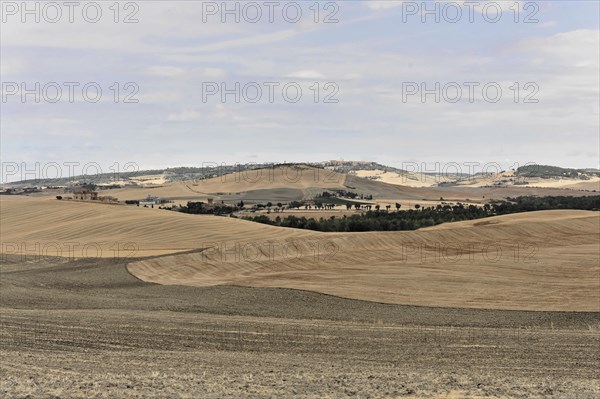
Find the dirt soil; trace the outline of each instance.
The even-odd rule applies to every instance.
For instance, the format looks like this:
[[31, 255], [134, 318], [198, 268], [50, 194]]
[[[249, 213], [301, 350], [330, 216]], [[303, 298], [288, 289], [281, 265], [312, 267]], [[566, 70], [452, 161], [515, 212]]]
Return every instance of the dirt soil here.
[[354, 300], [300, 290], [271, 288], [164, 286], [140, 281], [127, 272], [125, 262], [108, 259], [65, 260], [56, 258], [34, 259], [3, 255], [0, 274], [0, 398], [274, 398], [291, 397], [298, 398], [600, 398], [600, 314], [596, 312], [536, 312], [406, 306]]

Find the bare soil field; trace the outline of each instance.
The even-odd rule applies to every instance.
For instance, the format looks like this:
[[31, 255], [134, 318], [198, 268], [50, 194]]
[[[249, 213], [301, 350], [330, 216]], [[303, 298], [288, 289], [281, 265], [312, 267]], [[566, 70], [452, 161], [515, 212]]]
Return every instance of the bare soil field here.
[[600, 395], [598, 376], [600, 353], [600, 321], [598, 312], [534, 312], [403, 306], [353, 300], [298, 290], [226, 286], [208, 287], [163, 286], [143, 282], [127, 273], [124, 262], [105, 259], [23, 261], [20, 256], [5, 256], [0, 267], [0, 347], [0, 396], [14, 398], [240, 398], [324, 397], [421, 398], [594, 398]]

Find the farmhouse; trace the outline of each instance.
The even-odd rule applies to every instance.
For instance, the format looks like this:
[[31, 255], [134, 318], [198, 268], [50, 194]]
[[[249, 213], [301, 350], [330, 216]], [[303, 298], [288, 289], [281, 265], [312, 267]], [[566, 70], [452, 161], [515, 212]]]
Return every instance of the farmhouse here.
[[98, 195], [97, 191], [95, 191], [87, 189], [78, 188], [73, 190], [73, 199], [80, 200], [98, 200]]
[[155, 196], [148, 195], [145, 200], [140, 200], [139, 203], [140, 206], [155, 205], [163, 204], [169, 202], [168, 200], [165, 200]]

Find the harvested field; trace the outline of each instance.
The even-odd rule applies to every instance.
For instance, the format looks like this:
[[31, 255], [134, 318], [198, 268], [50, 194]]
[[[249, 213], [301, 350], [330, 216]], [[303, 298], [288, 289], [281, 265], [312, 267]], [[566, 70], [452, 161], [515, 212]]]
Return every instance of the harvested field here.
[[493, 217], [474, 221], [451, 223], [417, 231], [352, 233], [318, 233], [298, 239], [279, 239], [275, 236], [270, 240], [252, 239], [216, 241], [204, 251], [132, 262], [128, 267], [130, 272], [143, 280], [160, 284], [204, 286], [225, 284], [258, 287], [281, 287], [308, 290], [351, 298], [390, 303], [450, 307], [532, 310], [600, 311], [600, 281], [594, 277], [600, 273], [600, 235], [600, 215], [590, 211], [542, 211]]
[[0, 200], [0, 231], [2, 235], [3, 253], [25, 253], [52, 256], [61, 255], [65, 257], [124, 257], [161, 255], [200, 249], [206, 241], [239, 240], [252, 236], [258, 239], [272, 237], [276, 234], [282, 238], [307, 236], [308, 232], [289, 230], [282, 231], [273, 227], [229, 218], [209, 215], [191, 215], [163, 210], [121, 205], [111, 205], [86, 202], [67, 201], [44, 197], [2, 196]]
[[95, 257], [124, 258], [164, 255], [132, 262], [128, 267], [130, 272], [142, 280], [159, 284], [205, 286], [226, 284], [256, 287], [278, 287], [308, 290], [350, 298], [390, 303], [432, 306], [526, 310], [598, 311], [600, 307], [600, 281], [594, 277], [600, 272], [600, 215], [590, 211], [546, 211], [500, 216], [475, 221], [451, 223], [417, 231], [353, 233], [323, 233], [270, 226], [232, 218], [206, 215], [190, 215], [152, 209], [55, 200], [46, 198], [11, 197], [0, 199], [3, 253], [27, 253], [35, 258], [57, 255], [73, 258]]

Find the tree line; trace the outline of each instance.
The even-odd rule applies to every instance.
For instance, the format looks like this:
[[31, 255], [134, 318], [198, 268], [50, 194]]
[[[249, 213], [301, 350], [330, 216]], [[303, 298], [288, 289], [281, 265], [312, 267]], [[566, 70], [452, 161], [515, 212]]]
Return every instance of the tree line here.
[[270, 218], [265, 215], [250, 217], [244, 217], [244, 219], [271, 225], [313, 230], [325, 232], [351, 232], [414, 230], [443, 223], [477, 219], [498, 215], [541, 210], [563, 209], [600, 210], [600, 196], [576, 197], [553, 196], [541, 197], [523, 196], [494, 202], [480, 206], [459, 204], [451, 206], [447, 204], [428, 207], [419, 207], [415, 205], [415, 209], [399, 210], [395, 212], [385, 211], [378, 209], [355, 215], [338, 217], [334, 216], [319, 219], [293, 216]]

